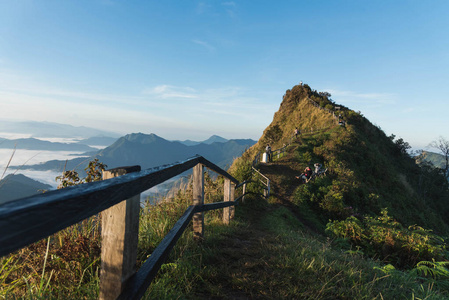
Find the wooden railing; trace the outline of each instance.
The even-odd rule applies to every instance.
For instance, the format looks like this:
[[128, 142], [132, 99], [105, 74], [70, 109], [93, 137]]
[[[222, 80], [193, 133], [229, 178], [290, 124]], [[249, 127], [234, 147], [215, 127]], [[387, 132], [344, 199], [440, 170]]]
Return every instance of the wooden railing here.
[[[189, 223], [193, 219], [194, 239], [202, 239], [204, 235], [204, 211], [224, 208], [223, 220], [227, 225], [234, 214], [234, 207], [245, 194], [234, 200], [234, 191], [239, 182], [225, 171], [201, 156], [195, 156], [185, 161], [141, 171], [139, 166], [118, 168], [106, 171], [103, 175], [105, 180], [48, 192], [6, 203], [0, 206], [0, 256], [8, 254], [101, 212], [102, 216], [102, 262], [100, 280], [100, 299], [140, 299], [143, 295], [173, 247]], [[137, 272], [135, 271], [140, 201], [140, 193], [190, 169], [193, 168], [193, 203]], [[224, 202], [204, 204], [204, 167], [224, 176]], [[246, 182], [238, 186], [246, 188]]]
[[[266, 198], [268, 198], [270, 194], [270, 179], [264, 175], [258, 170], [256, 168], [252, 167], [253, 173], [255, 173], [258, 177], [262, 177], [257, 179], [264, 187], [264, 191], [263, 196]], [[253, 177], [257, 177], [255, 176], [253, 175]]]
[[285, 156], [285, 152], [287, 147], [291, 144], [292, 139], [287, 143], [289, 144], [284, 144], [284, 146], [278, 149], [273, 150], [271, 154], [272, 157], [272, 161], [274, 161], [281, 158]]

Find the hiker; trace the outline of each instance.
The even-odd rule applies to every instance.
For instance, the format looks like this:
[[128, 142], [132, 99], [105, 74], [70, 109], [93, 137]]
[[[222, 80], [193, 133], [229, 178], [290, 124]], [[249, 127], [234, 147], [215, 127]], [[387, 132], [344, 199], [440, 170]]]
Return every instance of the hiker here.
[[270, 162], [271, 160], [271, 148], [269, 144], [267, 144], [266, 148], [267, 162]]
[[296, 178], [301, 179], [303, 183], [305, 183], [309, 180], [312, 175], [312, 173], [313, 173], [311, 168], [310, 167], [306, 167], [304, 171], [305, 172], [300, 175], [301, 176], [296, 176]]
[[318, 163], [315, 163], [314, 166], [315, 167], [314, 174], [313, 173], [312, 177], [318, 177], [326, 174], [326, 173], [328, 169], [324, 169], [322, 165]]
[[321, 171], [321, 169], [322, 165], [318, 163], [315, 163], [314, 166], [315, 168], [314, 173], [318, 175]]
[[299, 131], [297, 127], [296, 127], [294, 131], [294, 136], [296, 140], [299, 134]]

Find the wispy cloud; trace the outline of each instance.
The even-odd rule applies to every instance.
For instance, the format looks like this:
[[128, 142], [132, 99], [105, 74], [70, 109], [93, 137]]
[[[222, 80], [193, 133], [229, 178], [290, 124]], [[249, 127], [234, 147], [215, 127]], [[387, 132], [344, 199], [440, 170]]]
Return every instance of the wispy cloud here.
[[236, 4], [235, 2], [231, 1], [227, 2], [221, 2], [222, 6], [224, 6], [225, 10], [229, 17], [233, 18], [237, 17], [235, 16], [237, 15], [235, 10], [237, 5]]
[[205, 2], [199, 2], [196, 7], [196, 10], [197, 14], [202, 14], [208, 11], [211, 7], [211, 5]]
[[267, 100], [266, 94], [259, 94], [255, 91], [240, 87], [232, 86], [220, 88], [202, 88], [169, 84], [154, 85], [144, 89], [117, 94], [96, 93], [94, 90], [75, 88], [66, 89], [34, 80], [30, 77], [25, 77], [13, 72], [9, 72], [0, 69], [0, 104], [4, 119], [19, 120], [49, 121], [53, 122], [87, 126], [125, 133], [141, 131], [146, 132], [170, 132], [176, 135], [200, 130], [217, 133], [224, 128], [237, 131], [245, 123], [252, 123], [243, 126], [247, 130], [265, 126], [265, 120], [270, 119], [278, 104]]
[[[171, 85], [161, 85], [146, 89], [142, 92], [147, 96], [155, 97], [158, 99], [162, 99], [166, 100], [163, 104], [159, 103], [158, 106], [171, 107], [173, 108], [181, 104], [184, 111], [191, 109], [198, 113], [205, 115], [230, 115], [242, 117], [251, 115], [264, 110], [272, 110], [271, 105], [264, 103], [257, 98], [251, 95], [251, 92], [239, 87], [228, 87], [212, 89], [205, 89], [201, 90], [188, 87], [182, 87]], [[188, 99], [190, 105], [186, 106], [182, 102], [183, 99]]]
[[347, 103], [364, 102], [379, 105], [391, 105], [396, 103], [396, 95], [391, 93], [371, 93], [351, 91], [346, 91], [331, 89], [327, 89], [328, 92], [332, 94], [332, 98], [334, 98]]
[[128, 95], [124, 96], [115, 94], [85, 92], [69, 89], [65, 89], [48, 85], [14, 73], [5, 71], [0, 71], [0, 93], [7, 94], [7, 93], [26, 96], [30, 96], [42, 98], [51, 98], [58, 99], [58, 101], [72, 101], [75, 99], [82, 102], [82, 101], [93, 102], [91, 101], [105, 102], [119, 104], [128, 104], [136, 103], [142, 100], [140, 96], [132, 96]]
[[192, 41], [192, 42], [205, 48], [209, 51], [212, 52], [216, 50], [216, 48], [209, 43], [201, 40], [195, 39], [193, 40]]
[[169, 85], [160, 85], [149, 89], [145, 89], [142, 94], [149, 95], [162, 99], [174, 98], [175, 99], [183, 98], [188, 99], [194, 99], [198, 97], [196, 93], [195, 89], [188, 87], [180, 87]]

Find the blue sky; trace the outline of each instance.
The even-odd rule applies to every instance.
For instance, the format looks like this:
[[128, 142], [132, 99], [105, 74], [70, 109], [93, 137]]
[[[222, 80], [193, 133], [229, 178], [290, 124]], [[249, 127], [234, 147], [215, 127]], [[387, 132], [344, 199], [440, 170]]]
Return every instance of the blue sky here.
[[165, 138], [202, 140], [215, 133], [227, 138], [259, 138], [279, 107], [284, 93], [302, 80], [316, 90], [330, 92], [334, 101], [362, 113], [387, 133], [403, 138], [416, 148], [423, 147], [440, 136], [448, 138], [449, 86], [449, 1], [311, 1], [130, 1], [96, 0], [50, 1], [0, 0], [0, 99], [2, 119], [49, 121], [110, 130], [124, 134], [134, 132], [155, 133]]

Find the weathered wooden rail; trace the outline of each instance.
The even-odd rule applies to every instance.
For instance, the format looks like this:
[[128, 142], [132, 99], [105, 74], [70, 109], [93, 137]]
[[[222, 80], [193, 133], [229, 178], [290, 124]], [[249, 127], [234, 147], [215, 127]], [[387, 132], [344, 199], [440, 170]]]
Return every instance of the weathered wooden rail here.
[[270, 179], [264, 175], [258, 170], [256, 168], [252, 167], [253, 172], [255, 173], [263, 179], [259, 179], [260, 183], [262, 183], [263, 186], [264, 184], [264, 191], [263, 196], [266, 198], [268, 198], [270, 194]]
[[[100, 299], [140, 299], [143, 295], [173, 247], [189, 223], [193, 219], [194, 239], [202, 239], [204, 235], [204, 211], [224, 209], [223, 218], [224, 223], [229, 223], [234, 214], [234, 207], [245, 194], [234, 200], [234, 191], [239, 182], [225, 171], [201, 156], [195, 156], [185, 161], [144, 170], [137, 166], [118, 168], [105, 171], [103, 176], [105, 180], [57, 190], [10, 202], [0, 205], [0, 256], [6, 255], [98, 213], [102, 212], [102, 262], [100, 280]], [[186, 171], [193, 168], [193, 205], [190, 206], [140, 269], [136, 272], [135, 267], [136, 263], [140, 201], [140, 193]], [[224, 176], [224, 202], [204, 204], [204, 167]], [[241, 184], [245, 190], [247, 182]]]

